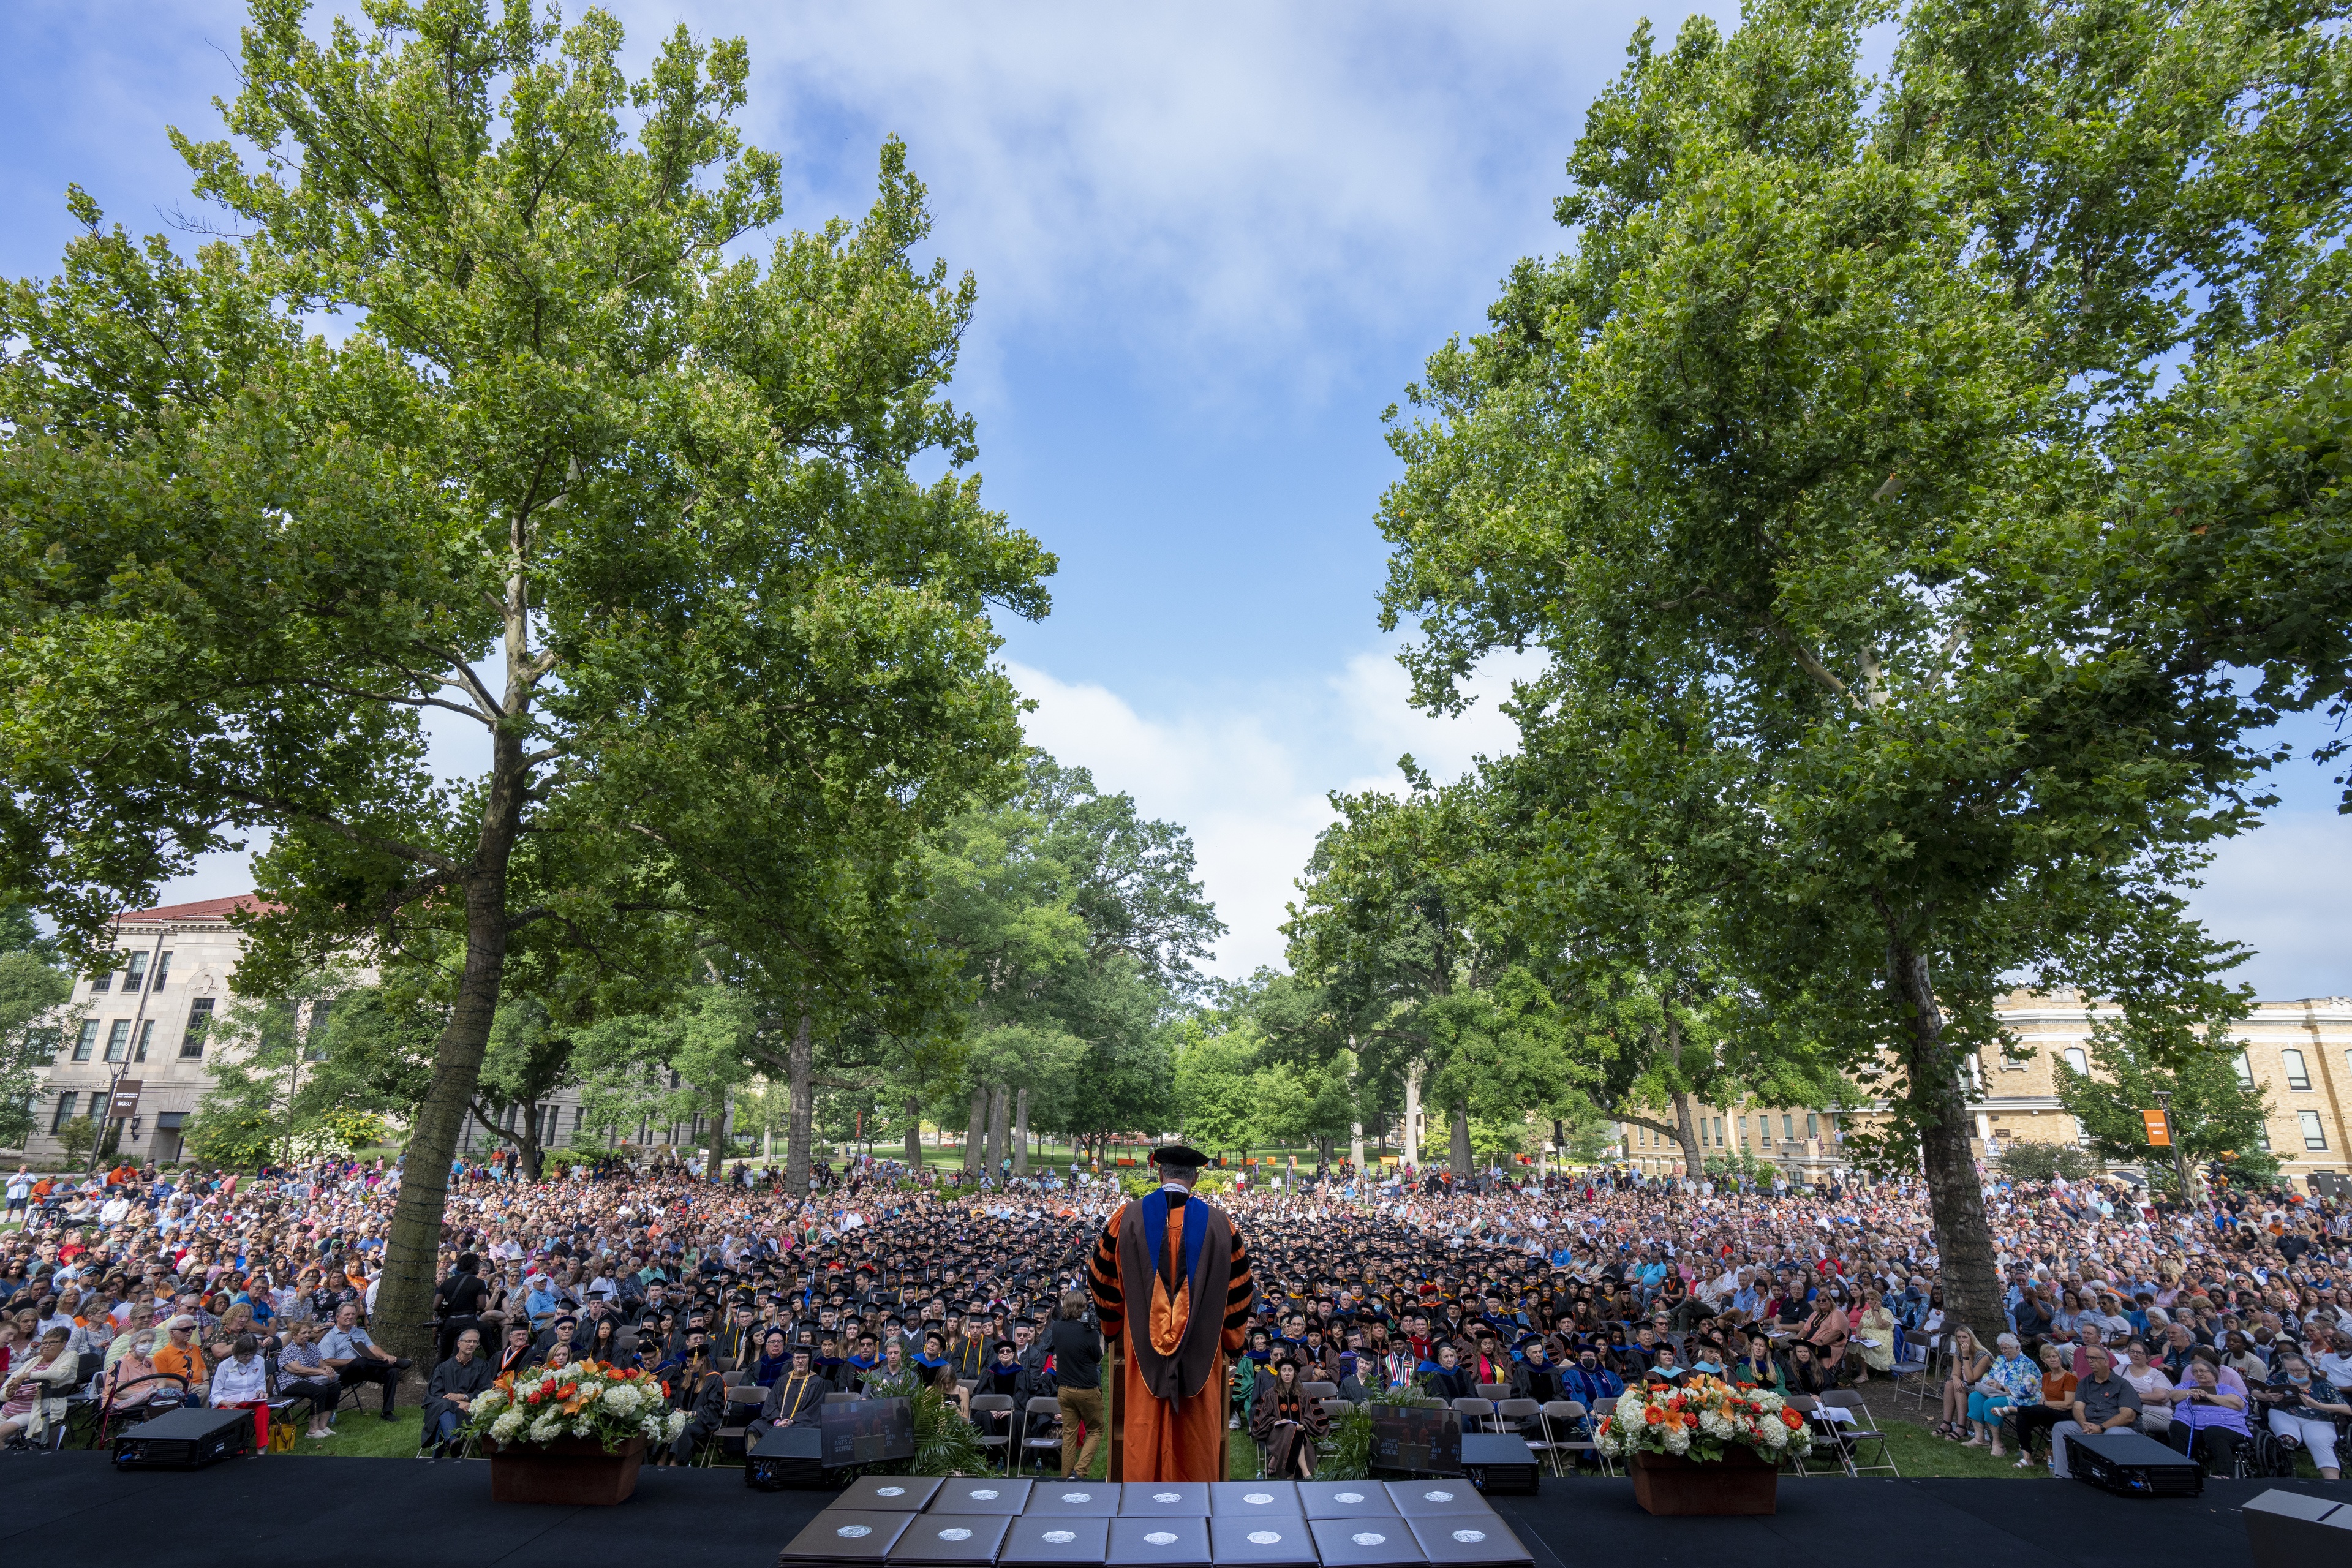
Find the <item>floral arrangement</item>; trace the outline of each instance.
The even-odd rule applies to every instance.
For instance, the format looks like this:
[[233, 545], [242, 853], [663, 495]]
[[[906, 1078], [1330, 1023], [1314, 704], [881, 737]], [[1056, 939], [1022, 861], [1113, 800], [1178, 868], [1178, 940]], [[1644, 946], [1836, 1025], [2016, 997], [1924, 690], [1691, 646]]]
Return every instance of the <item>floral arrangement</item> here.
[[673, 1440], [686, 1429], [687, 1415], [669, 1410], [663, 1384], [650, 1371], [618, 1369], [607, 1363], [591, 1361], [570, 1363], [552, 1371], [532, 1369], [501, 1375], [473, 1402], [465, 1430], [504, 1445], [550, 1442], [563, 1437], [598, 1439], [608, 1452], [617, 1450], [632, 1437], [641, 1437], [650, 1444]]
[[1713, 1376], [1695, 1374], [1675, 1385], [1643, 1383], [1631, 1387], [1594, 1431], [1596, 1447], [1612, 1458], [1646, 1451], [1705, 1461], [1722, 1460], [1727, 1447], [1740, 1444], [1774, 1461], [1784, 1452], [1807, 1453], [1812, 1442], [1804, 1418], [1786, 1406], [1780, 1394], [1744, 1384], [1736, 1386]]

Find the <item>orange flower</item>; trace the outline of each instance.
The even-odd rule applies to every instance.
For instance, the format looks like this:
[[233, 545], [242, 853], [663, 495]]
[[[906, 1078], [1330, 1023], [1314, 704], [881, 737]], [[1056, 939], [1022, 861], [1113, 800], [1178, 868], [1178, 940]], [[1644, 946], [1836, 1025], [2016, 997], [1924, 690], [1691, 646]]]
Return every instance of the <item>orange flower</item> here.
[[1784, 1408], [1780, 1413], [1781, 1420], [1792, 1430], [1801, 1429], [1803, 1424], [1802, 1418], [1793, 1411]]
[[1682, 1424], [1687, 1427], [1696, 1428], [1698, 1425], [1698, 1415], [1695, 1413], [1686, 1412], [1681, 1416]]
[[1645, 1415], [1648, 1424], [1663, 1424], [1666, 1418], [1665, 1413], [1655, 1405], [1646, 1408]]

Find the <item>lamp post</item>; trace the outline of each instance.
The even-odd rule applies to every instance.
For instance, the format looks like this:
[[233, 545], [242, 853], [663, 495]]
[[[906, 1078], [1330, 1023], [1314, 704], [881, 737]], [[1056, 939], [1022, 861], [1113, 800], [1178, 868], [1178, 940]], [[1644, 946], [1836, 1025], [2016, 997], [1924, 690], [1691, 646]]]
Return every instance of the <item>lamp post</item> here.
[[2167, 1137], [2172, 1146], [2182, 1202], [2185, 1205], [2191, 1202], [2185, 1152], [2169, 1110], [2174, 1091], [2158, 1090], [2153, 1093], [2158, 1109], [2164, 1116]]

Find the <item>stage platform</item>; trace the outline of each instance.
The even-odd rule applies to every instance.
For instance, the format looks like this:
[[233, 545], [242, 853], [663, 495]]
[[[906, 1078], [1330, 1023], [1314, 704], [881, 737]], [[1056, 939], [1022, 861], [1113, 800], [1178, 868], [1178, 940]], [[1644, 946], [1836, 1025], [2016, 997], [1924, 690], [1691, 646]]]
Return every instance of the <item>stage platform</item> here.
[[[197, 1473], [115, 1472], [102, 1453], [0, 1456], [0, 1552], [17, 1562], [74, 1563], [159, 1553], [177, 1568], [253, 1568], [254, 1563], [317, 1562], [331, 1568], [459, 1562], [475, 1568], [634, 1568], [686, 1560], [698, 1568], [773, 1568], [779, 1550], [828, 1501], [828, 1494], [751, 1492], [737, 1469], [644, 1470], [635, 1499], [614, 1509], [493, 1504], [484, 1463], [275, 1456], [231, 1460]], [[2352, 1487], [2323, 1483], [2210, 1481], [2201, 1499], [2122, 1499], [2074, 1482], [2024, 1479], [1783, 1479], [1777, 1516], [1757, 1519], [1652, 1519], [1635, 1506], [1629, 1481], [1547, 1478], [1538, 1497], [1491, 1499], [1542, 1568], [1586, 1568], [1590, 1564], [1726, 1563], [1743, 1568], [1819, 1568], [1823, 1562], [1890, 1556], [1904, 1568], [1992, 1568], [2000, 1564], [2124, 1568], [2192, 1562], [2203, 1568], [2244, 1568], [2252, 1563], [2239, 1504], [2273, 1486], [2352, 1501]]]

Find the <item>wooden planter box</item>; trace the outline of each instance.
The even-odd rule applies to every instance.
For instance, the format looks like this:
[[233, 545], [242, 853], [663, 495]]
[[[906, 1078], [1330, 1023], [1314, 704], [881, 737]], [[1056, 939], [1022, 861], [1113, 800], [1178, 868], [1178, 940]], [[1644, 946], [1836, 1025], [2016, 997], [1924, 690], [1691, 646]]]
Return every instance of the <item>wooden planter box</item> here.
[[618, 1504], [633, 1495], [645, 1450], [643, 1437], [630, 1438], [618, 1452], [607, 1453], [596, 1439], [565, 1437], [545, 1444], [517, 1444], [494, 1448], [489, 1462], [494, 1501], [501, 1503], [549, 1503], [573, 1506]]
[[1651, 1515], [1771, 1515], [1776, 1513], [1778, 1466], [1744, 1447], [1732, 1447], [1722, 1461], [1695, 1461], [1686, 1458], [1646, 1452], [1635, 1452], [1630, 1458], [1636, 1502]]

